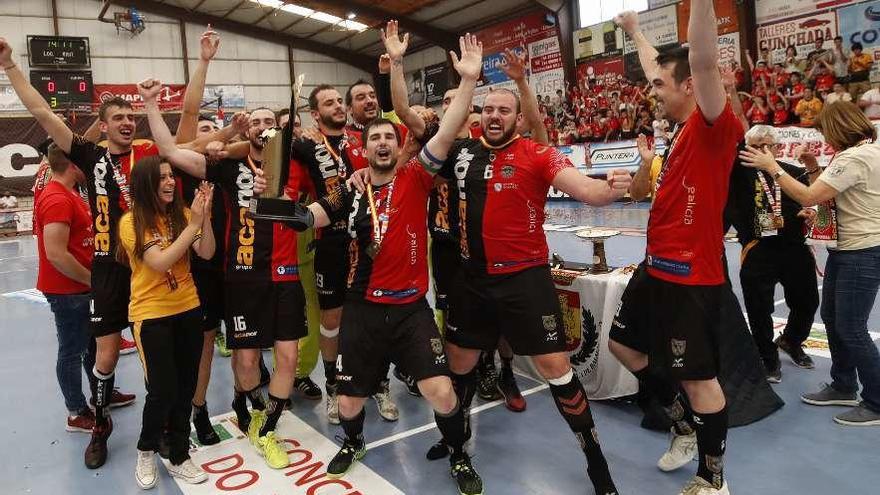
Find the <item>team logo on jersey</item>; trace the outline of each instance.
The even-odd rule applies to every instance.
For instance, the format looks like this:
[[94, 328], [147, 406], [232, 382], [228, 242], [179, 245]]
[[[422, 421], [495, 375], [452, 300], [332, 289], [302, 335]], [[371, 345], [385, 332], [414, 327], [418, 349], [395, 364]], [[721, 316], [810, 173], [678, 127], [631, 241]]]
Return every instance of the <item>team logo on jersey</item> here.
[[430, 338], [431, 349], [434, 354], [439, 356], [443, 354], [444, 347], [441, 338]]
[[674, 357], [672, 367], [675, 368], [684, 368], [684, 359], [683, 357], [686, 351], [686, 346], [687, 344], [686, 340], [671, 339], [670, 342], [671, 346], [671, 350]]
[[506, 179], [509, 179], [513, 177], [515, 172], [515, 168], [512, 164], [502, 165], [501, 173], [502, 177]]

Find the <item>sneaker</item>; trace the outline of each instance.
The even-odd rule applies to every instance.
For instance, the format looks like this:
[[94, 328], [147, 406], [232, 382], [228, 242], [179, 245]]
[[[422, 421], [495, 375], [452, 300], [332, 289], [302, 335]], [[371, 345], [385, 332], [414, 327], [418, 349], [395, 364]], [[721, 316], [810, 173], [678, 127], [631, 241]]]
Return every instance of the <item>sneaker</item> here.
[[498, 376], [495, 368], [494, 363], [485, 363], [481, 361], [478, 365], [477, 370], [478, 379], [477, 388], [477, 393], [482, 400], [489, 401], [498, 400], [502, 396], [498, 389]]
[[88, 408], [80, 414], [69, 416], [67, 418], [66, 430], [69, 432], [76, 432], [91, 433], [95, 425], [95, 417], [93, 412]]
[[438, 460], [446, 457], [450, 454], [448, 445], [445, 440], [446, 439], [442, 439], [430, 447], [429, 451], [427, 452], [426, 457], [429, 460]]
[[[135, 402], [136, 398], [136, 394], [129, 394], [120, 392], [118, 388], [114, 388], [111, 395], [109, 403], [109, 408], [120, 408], [131, 404]], [[95, 400], [93, 396], [90, 400], [90, 404], [94, 409], [95, 405]]]
[[138, 486], [142, 489], [150, 489], [155, 486], [158, 478], [155, 457], [155, 452], [151, 451], [144, 451], [138, 450], [137, 455], [136, 468], [135, 475]]
[[408, 393], [412, 396], [417, 397], [421, 397], [422, 395], [419, 389], [415, 380], [410, 376], [402, 372], [396, 365], [393, 373], [396, 378], [406, 385]]
[[86, 448], [84, 455], [85, 466], [89, 469], [97, 469], [104, 465], [108, 456], [107, 441], [112, 432], [112, 420], [107, 418], [107, 424], [96, 424], [92, 431], [92, 435], [89, 443]]
[[774, 342], [777, 346], [780, 349], [788, 355], [796, 366], [805, 369], [815, 369], [815, 364], [811, 357], [805, 353], [801, 346], [793, 346], [787, 342], [780, 335]]
[[511, 370], [507, 369], [502, 371], [501, 375], [498, 379], [496, 385], [498, 393], [504, 398], [506, 407], [511, 411], [516, 412], [521, 412], [525, 411], [527, 404], [518, 387], [515, 376]]
[[340, 425], [337, 391], [335, 385], [332, 386], [327, 386], [326, 410], [328, 422], [334, 425]]
[[210, 421], [206, 405], [201, 406], [203, 407], [193, 407], [192, 421], [195, 428], [198, 440], [201, 445], [213, 445], [219, 443], [220, 439], [213, 426]]
[[260, 436], [259, 433], [266, 421], [266, 415], [265, 411], [259, 410], [251, 410], [251, 420], [247, 430], [248, 437], [252, 445], [259, 451], [259, 440]]
[[362, 439], [358, 442], [353, 442], [347, 439], [343, 439], [343, 444], [340, 450], [330, 461], [327, 468], [327, 477], [333, 479], [339, 478], [345, 475], [351, 468], [355, 462], [360, 460], [366, 455], [366, 446]]
[[819, 391], [814, 393], [809, 393], [801, 395], [801, 400], [808, 404], [819, 406], [848, 406], [855, 407], [859, 405], [856, 392], [849, 393], [837, 391], [829, 384], [823, 384], [823, 388]]
[[880, 413], [879, 413], [867, 408], [864, 403], [860, 403], [858, 406], [845, 412], [839, 414], [834, 417], [834, 421], [839, 424], [849, 426], [880, 426]]
[[229, 357], [232, 355], [232, 351], [227, 348], [225, 336], [224, 332], [218, 329], [215, 336], [215, 343], [217, 347], [219, 354], [223, 357]]
[[320, 389], [309, 376], [302, 378], [295, 378], [294, 383], [294, 388], [302, 394], [304, 398], [311, 400], [320, 400], [323, 395]]
[[282, 469], [289, 466], [290, 462], [287, 453], [277, 440], [274, 431], [270, 431], [264, 436], [259, 437], [258, 442], [258, 451], [260, 455], [264, 457], [268, 466], [274, 469]]
[[380, 385], [379, 392], [372, 396], [376, 402], [378, 407], [379, 413], [383, 420], [391, 422], [397, 421], [399, 418], [399, 411], [391, 396], [389, 386], [390, 384], [388, 380], [383, 380]]
[[776, 384], [781, 383], [782, 379], [781, 363], [777, 361], [776, 363], [770, 364], [765, 363], [764, 366], [765, 367], [766, 379], [768, 383]]
[[189, 484], [198, 484], [207, 481], [208, 477], [207, 473], [199, 467], [193, 463], [191, 459], [188, 458], [180, 464], [176, 465], [169, 463], [167, 466], [167, 470], [172, 477], [180, 479]]
[[125, 355], [137, 352], [137, 347], [135, 342], [131, 340], [121, 337], [119, 348], [119, 355]]
[[467, 453], [462, 452], [453, 456], [450, 461], [451, 465], [450, 473], [456, 484], [461, 495], [482, 495], [483, 491], [483, 485], [480, 477], [473, 467], [470, 458]]
[[683, 488], [679, 495], [730, 495], [730, 493], [727, 482], [725, 481], [720, 489], [715, 487], [711, 484], [699, 476], [694, 476]]
[[668, 449], [661, 457], [658, 461], [657, 466], [661, 471], [668, 472], [676, 470], [684, 466], [694, 459], [697, 452], [697, 440], [695, 432], [688, 435], [677, 435], [673, 429], [671, 432], [672, 437], [670, 445]]

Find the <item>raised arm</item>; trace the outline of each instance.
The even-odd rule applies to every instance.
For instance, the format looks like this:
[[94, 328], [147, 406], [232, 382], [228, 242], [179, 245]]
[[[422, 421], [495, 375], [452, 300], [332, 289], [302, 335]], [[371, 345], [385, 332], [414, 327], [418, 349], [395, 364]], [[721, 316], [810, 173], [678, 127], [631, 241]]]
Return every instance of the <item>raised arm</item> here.
[[646, 198], [651, 191], [651, 169], [655, 155], [653, 147], [649, 144], [645, 134], [640, 134], [637, 138], [637, 145], [641, 160], [639, 168], [634, 176], [629, 190], [630, 196], [634, 201], [640, 201]]
[[206, 170], [206, 160], [204, 155], [190, 150], [178, 148], [160, 112], [156, 98], [161, 88], [161, 83], [153, 79], [148, 79], [138, 83], [138, 90], [144, 101], [153, 140], [158, 147], [160, 155], [168, 159], [172, 165], [197, 178], [205, 178]]
[[732, 110], [739, 120], [745, 130], [749, 130], [749, 124], [743, 109], [736, 87], [736, 78], [731, 66], [726, 66], [721, 71], [721, 77], [724, 88], [731, 103]]
[[66, 153], [70, 153], [73, 137], [73, 133], [58, 115], [54, 114], [45, 99], [36, 91], [17, 66], [12, 57], [12, 48], [4, 38], [0, 38], [0, 64], [3, 68], [13, 88], [21, 101], [39, 124], [60, 149]]
[[244, 112], [237, 112], [233, 117], [231, 123], [224, 128], [206, 135], [204, 135], [184, 144], [178, 144], [178, 147], [198, 152], [204, 154], [209, 143], [217, 141], [226, 143], [233, 139], [236, 135], [243, 135], [247, 130], [249, 125], [248, 118], [248, 114]]
[[408, 129], [420, 138], [425, 133], [425, 123], [410, 106], [403, 68], [403, 58], [407, 50], [409, 39], [409, 32], [400, 37], [397, 20], [391, 20], [387, 24], [385, 29], [380, 31], [380, 35], [391, 63], [391, 97], [394, 111]]
[[718, 118], [723, 111], [727, 103], [727, 97], [723, 88], [718, 67], [717, 34], [717, 26], [714, 9], [713, 0], [692, 0], [688, 29], [689, 59], [693, 81], [693, 88], [696, 101], [704, 118], [711, 124]]
[[100, 118], [95, 118], [94, 120], [82, 135], [83, 139], [93, 143], [97, 143], [100, 139], [101, 135], [100, 124]]
[[[628, 171], [620, 169], [609, 171], [605, 181], [589, 177], [579, 172], [576, 168], [569, 166], [558, 172], [552, 182], [553, 187], [567, 194], [576, 200], [594, 206], [605, 206], [622, 197], [629, 189], [632, 179]], [[558, 153], [555, 149], [550, 152]]]
[[460, 38], [461, 59], [451, 50], [450, 55], [454, 67], [461, 77], [458, 93], [444, 114], [437, 132], [423, 148], [420, 154], [420, 159], [430, 173], [435, 174], [440, 170], [447, 156], [449, 150], [459, 130], [465, 122], [469, 113], [470, 106], [477, 79], [482, 68], [482, 45], [474, 35], [467, 34]]
[[635, 43], [639, 58], [640, 64], [648, 81], [653, 81], [657, 73], [658, 67], [656, 60], [658, 52], [640, 30], [638, 15], [635, 11], [626, 11], [619, 14], [614, 18], [614, 22], [626, 32]]
[[192, 74], [185, 93], [182, 112], [175, 138], [177, 144], [189, 142], [195, 140], [201, 102], [203, 97], [208, 67], [211, 60], [217, 52], [220, 42], [219, 34], [213, 31], [210, 24], [200, 38], [200, 57], [195, 69]]
[[521, 111], [532, 134], [532, 139], [542, 144], [549, 144], [548, 134], [540, 116], [539, 108], [536, 97], [529, 84], [525, 67], [528, 65], [526, 58], [528, 52], [522, 47], [522, 58], [508, 48], [502, 55], [503, 61], [501, 67], [507, 76], [515, 82], [520, 95]]

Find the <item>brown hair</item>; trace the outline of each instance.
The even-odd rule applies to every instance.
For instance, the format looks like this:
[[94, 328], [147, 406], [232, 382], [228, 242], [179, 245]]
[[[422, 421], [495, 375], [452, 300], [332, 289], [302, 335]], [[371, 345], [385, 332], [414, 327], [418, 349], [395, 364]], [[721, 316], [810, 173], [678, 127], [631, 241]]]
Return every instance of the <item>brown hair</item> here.
[[110, 107], [117, 107], [131, 110], [133, 108], [130, 102], [118, 96], [112, 98], [102, 102], [98, 110], [99, 120], [106, 123], [107, 113]]
[[839, 152], [854, 146], [860, 142], [867, 139], [872, 141], [877, 139], [877, 132], [875, 127], [858, 106], [851, 102], [837, 101], [823, 107], [819, 114], [816, 123], [816, 127], [823, 135], [825, 139], [833, 148]]
[[[144, 249], [144, 232], [150, 230], [159, 230], [159, 222], [163, 214], [159, 203], [158, 194], [161, 172], [160, 164], [169, 162], [155, 155], [139, 159], [131, 170], [130, 179], [130, 190], [132, 199], [131, 212], [135, 234], [134, 256], [139, 259], [143, 259]], [[174, 200], [166, 208], [165, 213], [169, 222], [172, 235], [171, 243], [177, 238], [188, 223], [184, 211], [184, 203], [179, 186], [175, 188]], [[126, 256], [120, 241], [116, 256], [121, 260], [125, 260]]]
[[674, 64], [672, 71], [673, 78], [676, 84], [680, 84], [687, 80], [691, 75], [691, 70], [689, 62], [689, 47], [679, 47], [664, 51], [659, 53], [655, 59], [658, 66], [664, 66]]
[[60, 147], [58, 147], [55, 143], [51, 143], [48, 147], [47, 152], [47, 157], [50, 168], [54, 174], [59, 174], [64, 173], [71, 164], [69, 158]]

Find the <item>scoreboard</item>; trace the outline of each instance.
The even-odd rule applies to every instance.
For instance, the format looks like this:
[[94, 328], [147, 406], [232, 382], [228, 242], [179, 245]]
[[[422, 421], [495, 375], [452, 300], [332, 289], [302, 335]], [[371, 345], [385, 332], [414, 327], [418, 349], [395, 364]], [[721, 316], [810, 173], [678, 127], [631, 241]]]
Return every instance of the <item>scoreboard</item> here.
[[27, 37], [29, 53], [29, 63], [30, 67], [40, 66], [60, 68], [69, 67], [90, 67], [90, 60], [89, 39], [84, 37], [49, 36], [30, 35]]
[[30, 70], [30, 83], [47, 101], [52, 109], [66, 109], [75, 108], [90, 109], [93, 95], [92, 71], [77, 71], [73, 70], [57, 71]]

